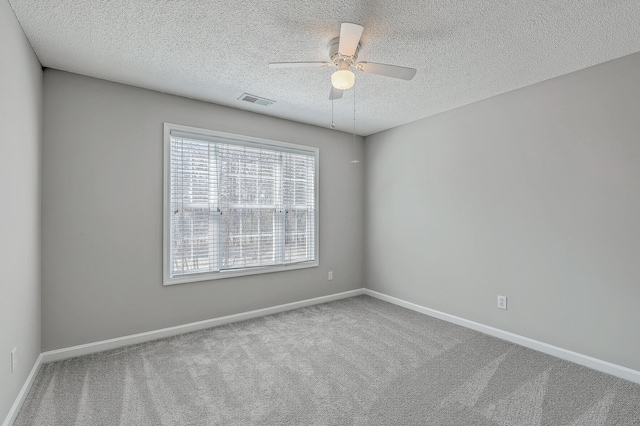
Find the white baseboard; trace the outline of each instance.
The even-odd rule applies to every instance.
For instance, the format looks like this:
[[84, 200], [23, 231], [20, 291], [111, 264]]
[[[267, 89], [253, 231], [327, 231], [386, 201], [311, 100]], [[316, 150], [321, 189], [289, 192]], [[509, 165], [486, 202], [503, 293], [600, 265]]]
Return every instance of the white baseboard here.
[[42, 362], [51, 362], [95, 353], [121, 347], [155, 340], [235, 322], [265, 316], [309, 306], [364, 294], [365, 288], [359, 289], [276, 306], [197, 322], [126, 336], [45, 352], [41, 354]]
[[26, 398], [43, 361], [42, 362], [43, 357], [41, 353], [36, 360], [32, 369], [12, 406], [7, 415], [2, 425], [7, 426], [12, 425], [16, 419], [19, 412]]
[[558, 347], [542, 342], [442, 312], [428, 308], [371, 290], [362, 288], [354, 290], [237, 314], [122, 337], [40, 353], [26, 381], [3, 423], [3, 426], [9, 426], [14, 422], [40, 368], [41, 364], [99, 352], [134, 344], [146, 342], [221, 325], [269, 315], [364, 294], [440, 319], [471, 329], [578, 364], [640, 384], [640, 371], [634, 370]]
[[365, 289], [364, 294], [446, 321], [490, 335], [541, 352], [602, 372], [640, 384], [640, 372], [632, 369], [588, 356], [529, 338], [499, 329], [469, 320], [432, 309], [381, 293], [371, 290]]
[[85, 344], [41, 353], [38, 357], [27, 379], [4, 421], [1, 426], [8, 426], [13, 424], [40, 368], [43, 363], [61, 360], [117, 348], [134, 344], [141, 343], [231, 323], [278, 313], [364, 294], [365, 288], [344, 292], [256, 310], [207, 320], [122, 337]]

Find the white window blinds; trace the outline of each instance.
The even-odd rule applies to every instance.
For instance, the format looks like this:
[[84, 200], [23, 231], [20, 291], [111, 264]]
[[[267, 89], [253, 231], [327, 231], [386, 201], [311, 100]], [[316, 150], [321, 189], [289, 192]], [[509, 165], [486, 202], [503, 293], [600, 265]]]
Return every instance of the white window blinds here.
[[214, 136], [193, 134], [173, 130], [168, 134], [170, 147], [169, 270], [170, 279], [198, 274], [213, 274], [226, 271], [275, 266], [284, 266], [316, 260], [316, 173], [317, 151], [237, 140]]

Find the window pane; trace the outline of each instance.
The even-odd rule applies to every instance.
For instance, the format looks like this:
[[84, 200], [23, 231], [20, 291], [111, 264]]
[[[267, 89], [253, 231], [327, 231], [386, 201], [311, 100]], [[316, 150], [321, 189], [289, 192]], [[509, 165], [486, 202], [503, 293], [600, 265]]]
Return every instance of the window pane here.
[[213, 224], [209, 217], [211, 213], [206, 209], [187, 208], [178, 211], [174, 216], [172, 231], [172, 241], [173, 263], [172, 267], [176, 275], [182, 274], [208, 272], [213, 270], [213, 262], [212, 255], [213, 248], [209, 237], [211, 233], [211, 228]]
[[225, 208], [222, 212], [222, 220], [221, 269], [231, 269], [244, 268], [265, 265], [274, 265], [276, 261], [276, 237], [277, 227], [275, 223], [275, 209], [245, 208]]
[[315, 157], [288, 153], [283, 156], [283, 199], [287, 212], [285, 224], [285, 263], [291, 263], [308, 261], [315, 258], [315, 247], [314, 234], [315, 230], [314, 211]]

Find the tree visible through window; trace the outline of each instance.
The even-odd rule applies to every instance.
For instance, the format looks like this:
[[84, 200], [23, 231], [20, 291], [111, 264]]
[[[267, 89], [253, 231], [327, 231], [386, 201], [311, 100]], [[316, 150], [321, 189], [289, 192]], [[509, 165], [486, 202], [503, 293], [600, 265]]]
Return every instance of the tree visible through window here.
[[172, 130], [167, 133], [169, 154], [169, 223], [168, 260], [168, 267], [169, 281], [182, 277], [205, 275], [202, 279], [215, 278], [220, 272], [256, 268], [280, 267], [316, 261], [316, 175], [317, 149], [296, 146], [232, 139], [219, 136]]

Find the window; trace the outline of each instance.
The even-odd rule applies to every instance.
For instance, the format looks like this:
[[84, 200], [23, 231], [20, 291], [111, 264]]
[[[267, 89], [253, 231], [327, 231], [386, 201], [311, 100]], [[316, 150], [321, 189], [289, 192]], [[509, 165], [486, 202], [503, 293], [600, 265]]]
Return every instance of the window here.
[[164, 285], [318, 266], [317, 170], [319, 150], [315, 148], [169, 124], [165, 124], [164, 267]]

